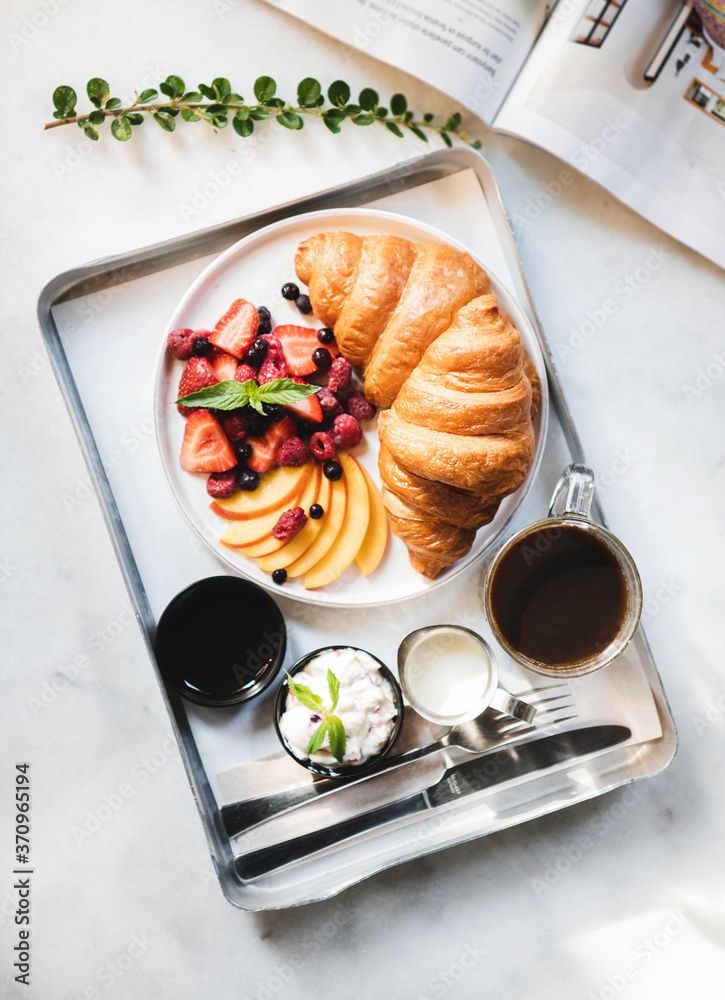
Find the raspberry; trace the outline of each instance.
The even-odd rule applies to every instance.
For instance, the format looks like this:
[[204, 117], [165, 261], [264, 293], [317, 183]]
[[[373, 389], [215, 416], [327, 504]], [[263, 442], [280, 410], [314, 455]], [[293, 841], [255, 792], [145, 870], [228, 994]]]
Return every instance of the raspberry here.
[[192, 356], [193, 343], [197, 336], [197, 332], [187, 328], [180, 328], [169, 333], [167, 340], [167, 345], [168, 349], [173, 356], [180, 360], [189, 360]]
[[331, 431], [332, 440], [335, 446], [339, 448], [350, 448], [360, 443], [362, 439], [363, 433], [359, 423], [352, 415], [343, 413], [334, 419]]
[[258, 381], [260, 385], [272, 380], [279, 378], [288, 377], [290, 373], [286, 362], [280, 339], [274, 332], [263, 336], [263, 339], [267, 341], [269, 345], [266, 356], [259, 369]]
[[279, 518], [273, 528], [271, 533], [274, 538], [285, 541], [298, 533], [304, 526], [307, 522], [307, 516], [301, 507], [297, 507], [285, 511]]
[[362, 392], [354, 392], [348, 396], [345, 402], [346, 411], [358, 421], [371, 419], [376, 414], [376, 407], [367, 400]]
[[336, 450], [330, 435], [326, 432], [316, 432], [311, 436], [309, 444], [312, 455], [319, 461], [323, 462], [334, 458], [336, 454]]
[[222, 414], [221, 421], [223, 428], [228, 439], [233, 443], [241, 441], [244, 437], [249, 427], [249, 418], [240, 411], [229, 411]]
[[240, 363], [237, 368], [233, 378], [237, 381], [243, 383], [250, 380], [257, 380], [257, 370], [245, 363]]
[[317, 393], [317, 397], [323, 414], [323, 418], [332, 418], [343, 412], [341, 404], [328, 387], [323, 387]]
[[284, 466], [295, 467], [304, 465], [307, 460], [307, 452], [304, 444], [299, 437], [294, 436], [284, 440], [277, 450], [276, 455], [276, 459], [280, 466]]
[[328, 385], [330, 391], [334, 393], [345, 390], [349, 386], [350, 382], [352, 367], [349, 361], [341, 356], [337, 356], [332, 363], [329, 370]]
[[237, 473], [235, 469], [227, 471], [211, 473], [207, 480], [206, 488], [209, 495], [216, 499], [224, 499], [228, 498], [238, 491]]

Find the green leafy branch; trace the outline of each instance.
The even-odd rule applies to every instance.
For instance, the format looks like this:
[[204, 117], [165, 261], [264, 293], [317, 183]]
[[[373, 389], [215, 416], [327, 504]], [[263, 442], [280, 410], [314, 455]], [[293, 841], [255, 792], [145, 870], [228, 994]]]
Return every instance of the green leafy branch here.
[[289, 673], [286, 674], [289, 689], [306, 707], [321, 715], [321, 722], [310, 738], [306, 751], [309, 756], [321, 748], [327, 735], [332, 754], [339, 763], [343, 762], [346, 746], [346, 735], [343, 722], [333, 714], [338, 703], [340, 683], [332, 671], [328, 669], [327, 678], [331, 701], [329, 709], [324, 707], [322, 699], [313, 693], [309, 687], [295, 682]]
[[168, 100], [160, 102], [158, 90], [144, 89], [129, 106], [123, 106], [119, 98], [111, 97], [109, 83], [98, 77], [89, 80], [86, 90], [94, 109], [84, 114], [76, 113], [77, 95], [72, 86], [58, 86], [53, 93], [54, 121], [47, 123], [45, 129], [71, 124], [77, 124], [89, 139], [99, 139], [98, 127], [110, 120], [111, 133], [119, 142], [130, 139], [134, 129], [150, 117], [167, 132], [174, 132], [178, 117], [187, 122], [204, 121], [216, 131], [230, 125], [243, 138], [251, 137], [256, 123], [273, 117], [279, 125], [291, 130], [302, 130], [305, 116], [318, 117], [332, 133], [339, 133], [345, 120], [359, 126], [379, 124], [401, 139], [406, 129], [426, 143], [429, 133], [436, 133], [450, 148], [452, 135], [477, 150], [481, 145], [479, 140], [471, 141], [466, 129], [461, 128], [461, 116], [456, 112], [441, 124], [435, 122], [435, 115], [426, 113], [418, 120], [403, 94], [393, 94], [389, 108], [380, 106], [378, 93], [370, 87], [360, 91], [357, 103], [351, 102], [351, 91], [348, 84], [340, 80], [333, 82], [327, 90], [327, 105], [320, 82], [310, 76], [301, 81], [297, 89], [297, 104], [293, 105], [279, 97], [275, 80], [268, 76], [259, 77], [254, 84], [254, 102], [247, 103], [238, 93], [233, 92], [229, 80], [220, 77], [213, 80], [211, 85], [199, 84], [198, 90], [187, 91], [183, 79], [171, 74], [158, 88]]

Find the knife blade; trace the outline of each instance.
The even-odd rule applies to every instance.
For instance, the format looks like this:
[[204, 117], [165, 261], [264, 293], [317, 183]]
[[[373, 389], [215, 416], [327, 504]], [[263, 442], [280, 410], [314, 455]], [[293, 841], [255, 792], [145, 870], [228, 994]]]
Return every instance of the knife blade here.
[[597, 725], [554, 735], [511, 747], [447, 768], [442, 777], [425, 790], [317, 831], [239, 856], [234, 861], [235, 870], [243, 881], [258, 879], [288, 865], [378, 827], [423, 813], [494, 786], [588, 756], [619, 745], [631, 737], [631, 729], [618, 725]]

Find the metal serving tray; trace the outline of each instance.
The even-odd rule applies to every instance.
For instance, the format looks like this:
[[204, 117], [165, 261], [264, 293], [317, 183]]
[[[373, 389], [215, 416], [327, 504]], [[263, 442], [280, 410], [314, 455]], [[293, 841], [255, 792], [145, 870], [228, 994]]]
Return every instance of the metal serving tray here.
[[[256, 878], [243, 879], [244, 859], [253, 851], [319, 830], [426, 788], [447, 766], [460, 760], [453, 752], [405, 770], [394, 783], [390, 774], [324, 799], [230, 841], [220, 822], [219, 807], [239, 794], [252, 761], [270, 757], [258, 770], [284, 768], [270, 722], [273, 690], [240, 708], [207, 710], [186, 702], [166, 686], [154, 662], [152, 643], [156, 619], [173, 595], [196, 580], [228, 571], [190, 531], [166, 488], [153, 438], [151, 361], [148, 381], [138, 385], [138, 356], [154, 357], [172, 309], [207, 262], [236, 241], [266, 225], [300, 213], [338, 207], [379, 206], [437, 226], [470, 248], [506, 282], [534, 325], [546, 363], [553, 409], [541, 469], [509, 532], [544, 514], [553, 485], [569, 461], [586, 462], [548, 346], [529, 294], [510, 227], [491, 169], [481, 156], [466, 149], [427, 154], [350, 184], [188, 235], [64, 272], [48, 283], [39, 298], [39, 320], [52, 365], [74, 423], [173, 726], [223, 892], [234, 905], [250, 910], [280, 908], [326, 898], [384, 868], [545, 814], [663, 770], [676, 753], [677, 733], [642, 629], [624, 655], [604, 672], [569, 683], [579, 718], [563, 725], [566, 730], [602, 723], [627, 724], [633, 736], [623, 745], [497, 784], [446, 808], [359, 832], [342, 843]], [[393, 666], [402, 635], [424, 624], [446, 621], [469, 626], [490, 638], [482, 609], [480, 562], [429, 594], [393, 606], [356, 609], [308, 606], [290, 599], [278, 587], [273, 592], [288, 624], [287, 666], [309, 649], [337, 642], [365, 647]], [[126, 350], [115, 367], [116, 389], [94, 378], [113, 341], [122, 334]], [[521, 693], [538, 682], [502, 655], [499, 664], [503, 684]], [[604, 523], [602, 508], [596, 504], [595, 515]]]

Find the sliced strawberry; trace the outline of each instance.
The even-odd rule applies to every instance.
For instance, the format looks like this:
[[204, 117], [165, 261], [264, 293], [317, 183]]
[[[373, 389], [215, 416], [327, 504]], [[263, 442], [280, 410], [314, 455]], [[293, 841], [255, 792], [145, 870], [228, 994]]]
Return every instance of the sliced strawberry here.
[[[304, 421], [311, 423], [320, 423], [323, 419], [323, 412], [316, 392], [308, 397], [293, 403], [285, 404], [285, 409], [294, 416]], [[293, 380], [300, 384], [307, 384], [301, 377], [294, 377]]]
[[250, 303], [242, 299], [236, 299], [226, 313], [218, 322], [209, 338], [213, 345], [241, 360], [244, 356], [255, 338], [259, 323], [259, 318], [256, 308]]
[[307, 375], [318, 371], [318, 367], [312, 357], [314, 351], [323, 346], [329, 351], [332, 359], [338, 355], [339, 351], [334, 341], [329, 344], [322, 345], [317, 337], [317, 332], [316, 328], [292, 325], [283, 325], [275, 328], [273, 334], [280, 340], [289, 371], [294, 375]]
[[222, 472], [233, 468], [237, 463], [237, 458], [220, 424], [214, 416], [204, 409], [199, 409], [191, 413], [187, 420], [180, 455], [181, 468], [189, 472]]
[[266, 356], [259, 369], [257, 380], [260, 385], [277, 378], [289, 377], [289, 370], [280, 340], [274, 332], [262, 336], [269, 344]]
[[279, 446], [287, 439], [297, 435], [297, 429], [292, 419], [287, 415], [280, 420], [269, 426], [262, 435], [256, 436], [247, 435], [245, 441], [252, 449], [252, 453], [247, 460], [248, 467], [259, 473], [266, 472], [277, 464], [276, 453]]
[[215, 351], [208, 359], [211, 366], [219, 381], [233, 380], [239, 363], [237, 358], [223, 351]]
[[[220, 381], [207, 359], [202, 357], [192, 357], [183, 372], [179, 385], [177, 399], [207, 387], [216, 384]], [[182, 415], [187, 416], [199, 409], [198, 407], [189, 407], [177, 403], [177, 408]]]

